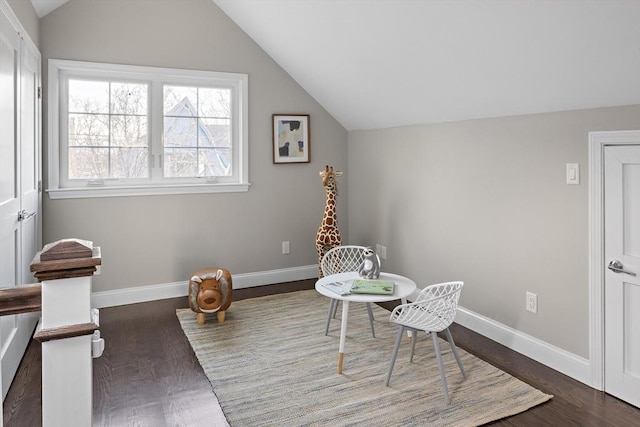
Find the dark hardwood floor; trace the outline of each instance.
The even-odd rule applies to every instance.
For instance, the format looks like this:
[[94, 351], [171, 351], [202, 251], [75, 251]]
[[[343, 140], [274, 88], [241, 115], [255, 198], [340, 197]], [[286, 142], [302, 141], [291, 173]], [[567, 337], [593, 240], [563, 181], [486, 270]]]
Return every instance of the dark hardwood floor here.
[[[215, 400], [210, 385], [182, 332], [174, 309], [189, 307], [185, 297], [100, 309], [100, 330], [107, 343], [103, 357], [94, 360], [94, 426], [145, 426], [154, 427], [183, 426], [187, 427], [213, 425], [206, 421]], [[517, 415], [490, 424], [496, 426], [640, 426], [640, 410], [604, 393], [591, 389], [583, 384], [454, 323], [451, 330], [457, 345], [484, 360], [541, 390], [555, 396], [550, 401]], [[32, 340], [4, 403], [4, 427], [41, 427], [41, 358], [40, 345]], [[260, 287], [234, 290], [234, 300], [313, 288], [315, 279]]]

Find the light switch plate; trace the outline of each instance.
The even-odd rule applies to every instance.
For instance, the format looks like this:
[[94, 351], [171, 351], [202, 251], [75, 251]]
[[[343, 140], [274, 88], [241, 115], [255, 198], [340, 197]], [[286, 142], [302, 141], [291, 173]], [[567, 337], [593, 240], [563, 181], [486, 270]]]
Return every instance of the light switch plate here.
[[578, 185], [580, 182], [579, 163], [567, 163], [566, 166], [566, 182], [567, 184]]

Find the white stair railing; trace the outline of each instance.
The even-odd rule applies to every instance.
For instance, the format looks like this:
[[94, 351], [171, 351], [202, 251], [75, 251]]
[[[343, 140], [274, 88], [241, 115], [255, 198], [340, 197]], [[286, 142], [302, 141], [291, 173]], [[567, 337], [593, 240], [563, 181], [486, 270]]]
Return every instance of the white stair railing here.
[[101, 264], [100, 248], [89, 242], [76, 239], [67, 239], [46, 246], [36, 255], [30, 269], [41, 282], [41, 304], [42, 316], [33, 337], [42, 344], [42, 427], [92, 426], [92, 359], [101, 355], [104, 348], [104, 340], [100, 337], [98, 309], [91, 309], [92, 278], [97, 266]]

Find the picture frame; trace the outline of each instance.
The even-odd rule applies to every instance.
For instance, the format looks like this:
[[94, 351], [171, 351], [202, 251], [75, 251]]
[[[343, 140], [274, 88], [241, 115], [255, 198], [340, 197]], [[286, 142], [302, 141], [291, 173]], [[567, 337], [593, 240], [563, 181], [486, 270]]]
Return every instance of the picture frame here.
[[273, 164], [301, 163], [310, 163], [310, 116], [307, 114], [273, 114]]

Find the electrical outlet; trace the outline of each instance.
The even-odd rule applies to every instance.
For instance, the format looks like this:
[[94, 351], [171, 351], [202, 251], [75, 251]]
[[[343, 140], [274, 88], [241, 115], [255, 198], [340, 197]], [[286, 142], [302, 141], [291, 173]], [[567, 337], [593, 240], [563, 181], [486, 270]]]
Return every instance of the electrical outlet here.
[[289, 254], [290, 252], [290, 242], [288, 241], [283, 241], [282, 244], [282, 254]]
[[382, 246], [381, 244], [376, 244], [376, 252], [379, 256], [380, 255]]
[[387, 255], [386, 246], [381, 245], [380, 248], [380, 252], [379, 254], [381, 258], [386, 260], [387, 259]]
[[532, 293], [530, 292], [526, 292], [526, 310], [533, 313], [537, 314], [538, 309], [537, 308], [537, 294]]

